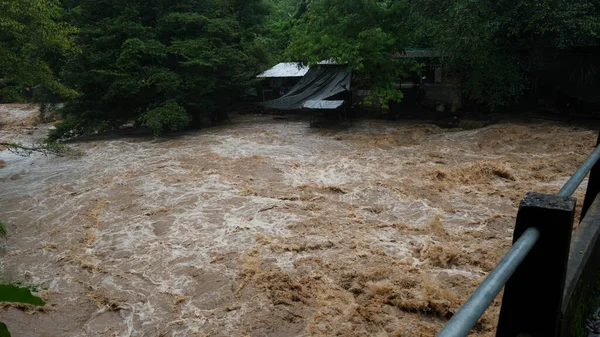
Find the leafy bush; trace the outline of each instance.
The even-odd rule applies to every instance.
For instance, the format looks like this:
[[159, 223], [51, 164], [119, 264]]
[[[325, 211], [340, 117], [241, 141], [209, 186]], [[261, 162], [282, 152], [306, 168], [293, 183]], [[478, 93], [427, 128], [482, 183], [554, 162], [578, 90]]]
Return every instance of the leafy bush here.
[[177, 131], [182, 129], [188, 125], [191, 119], [186, 110], [174, 101], [168, 101], [164, 106], [153, 109], [147, 112], [142, 119], [143, 123], [151, 129], [157, 138], [164, 131]]
[[[40, 298], [36, 296], [32, 295], [30, 287], [24, 287], [20, 285], [16, 284], [0, 284], [0, 302], [8, 302], [28, 304], [40, 306], [44, 306], [45, 302]], [[0, 337], [12, 337], [5, 323], [0, 322]]]

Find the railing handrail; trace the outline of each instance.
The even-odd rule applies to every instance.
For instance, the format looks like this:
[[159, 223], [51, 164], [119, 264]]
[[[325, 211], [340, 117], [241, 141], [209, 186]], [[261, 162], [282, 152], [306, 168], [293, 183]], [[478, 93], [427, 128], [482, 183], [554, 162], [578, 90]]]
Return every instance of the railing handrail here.
[[578, 169], [557, 194], [559, 196], [572, 196], [575, 191], [581, 184], [587, 175], [589, 173], [600, 158], [600, 146], [597, 146], [596, 148]]
[[[437, 335], [437, 337], [460, 337], [467, 336], [469, 332], [475, 325], [485, 312], [539, 240], [541, 233], [536, 227], [529, 227], [521, 236], [513, 245], [513, 246], [475, 291], [445, 326]], [[574, 193], [597, 163], [600, 158], [600, 146], [599, 144], [572, 176], [565, 184], [558, 193], [557, 196], [562, 197], [570, 197]]]
[[440, 337], [462, 337], [467, 335], [500, 292], [506, 283], [531, 250], [540, 237], [540, 233], [537, 228], [531, 227], [524, 233], [503, 258], [452, 318], [437, 336]]

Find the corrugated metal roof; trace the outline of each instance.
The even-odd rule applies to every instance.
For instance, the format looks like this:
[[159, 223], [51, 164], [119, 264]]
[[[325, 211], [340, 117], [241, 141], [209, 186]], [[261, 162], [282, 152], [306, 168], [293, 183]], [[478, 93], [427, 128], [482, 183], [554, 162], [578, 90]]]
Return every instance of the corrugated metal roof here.
[[268, 70], [257, 76], [259, 78], [273, 78], [296, 77], [302, 77], [308, 72], [309, 68], [301, 65], [301, 64], [293, 62], [289, 62], [287, 63], [280, 63]]

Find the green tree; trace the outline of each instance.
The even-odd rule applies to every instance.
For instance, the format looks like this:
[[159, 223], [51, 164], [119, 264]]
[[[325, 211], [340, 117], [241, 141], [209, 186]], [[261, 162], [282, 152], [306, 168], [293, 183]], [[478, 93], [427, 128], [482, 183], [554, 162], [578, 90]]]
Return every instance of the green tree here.
[[265, 49], [259, 40], [264, 32], [264, 19], [268, 9], [262, 0], [151, 0], [142, 2], [81, 0], [74, 3], [70, 12], [76, 25], [81, 30], [79, 43], [82, 53], [70, 61], [64, 72], [64, 78], [81, 92], [81, 96], [63, 110], [68, 117], [50, 137], [59, 138], [112, 129], [126, 122], [133, 121], [150, 126], [157, 135], [164, 131], [180, 130], [192, 121], [200, 121], [204, 116], [216, 121], [230, 104], [246, 94], [252, 88], [255, 74], [264, 67]]
[[32, 96], [33, 92], [55, 95], [65, 99], [76, 97], [76, 93], [58, 81], [54, 75], [53, 69], [48, 62], [49, 59], [57, 60], [75, 51], [73, 40], [76, 29], [61, 20], [62, 9], [56, 0], [12, 0], [0, 2], [0, 101], [8, 102], [13, 101], [22, 101]]
[[268, 30], [265, 41], [269, 49], [269, 53], [268, 55], [270, 63], [273, 63], [287, 61], [286, 56], [284, 52], [288, 45], [291, 38], [291, 29], [301, 0], [271, 0], [267, 3], [270, 5], [270, 13], [266, 19], [266, 26]]
[[405, 1], [347, 0], [314, 0], [302, 2], [299, 6], [298, 18], [294, 25], [291, 41], [285, 53], [292, 59], [313, 66], [322, 60], [333, 60], [340, 64], [347, 64], [354, 72], [357, 85], [371, 90], [371, 101], [377, 100], [385, 106], [388, 102], [401, 100], [403, 96], [397, 85], [401, 78], [407, 76], [418, 68], [418, 64], [413, 60], [399, 57], [410, 41], [408, 27], [405, 21], [407, 6]]
[[514, 103], [522, 93], [527, 83], [526, 74], [540, 67], [539, 58], [551, 48], [565, 48], [576, 45], [597, 44], [600, 31], [600, 5], [597, 1], [577, 0], [573, 1], [561, 0], [546, 1], [536, 0], [523, 1], [507, 0], [498, 1], [482, 0], [452, 0], [448, 1], [416, 0], [411, 3], [409, 19], [415, 33], [415, 42], [435, 47], [441, 55], [446, 71], [456, 78], [464, 94], [471, 99], [486, 104], [492, 109]]

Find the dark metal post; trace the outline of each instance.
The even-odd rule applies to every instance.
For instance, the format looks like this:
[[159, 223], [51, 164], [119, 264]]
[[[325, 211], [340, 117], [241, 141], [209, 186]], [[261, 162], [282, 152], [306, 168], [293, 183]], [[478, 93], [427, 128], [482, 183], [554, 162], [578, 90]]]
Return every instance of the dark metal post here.
[[[580, 220], [583, 220], [584, 217], [600, 191], [600, 164], [596, 163], [591, 170], [585, 197], [583, 204]], [[597, 144], [597, 146], [600, 145], [600, 132], [599, 134]]]
[[575, 211], [575, 199], [570, 197], [563, 197], [533, 193], [528, 193], [520, 204], [514, 235], [515, 243], [527, 229], [534, 226], [540, 231], [540, 239], [506, 285], [503, 300], [496, 337], [513, 337], [520, 336], [543, 337], [554, 337], [558, 334], [561, 317], [561, 310], [571, 236]]

